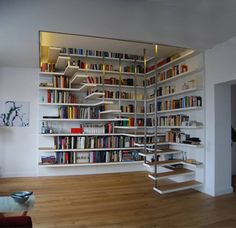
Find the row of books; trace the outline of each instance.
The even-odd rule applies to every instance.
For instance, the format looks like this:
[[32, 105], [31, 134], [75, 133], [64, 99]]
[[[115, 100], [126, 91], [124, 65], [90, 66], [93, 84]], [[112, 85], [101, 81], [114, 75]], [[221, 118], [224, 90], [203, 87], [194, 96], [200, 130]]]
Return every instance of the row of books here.
[[69, 81], [70, 83], [69, 77], [63, 76], [65, 75], [61, 75], [59, 76], [53, 76], [52, 81], [53, 83], [53, 87], [56, 88], [69, 88], [70, 86]]
[[116, 126], [132, 126], [130, 127], [135, 126], [144, 126], [144, 119], [142, 118], [137, 118], [136, 120], [136, 124], [135, 122], [135, 118], [129, 117], [127, 122], [125, 119], [125, 121], [121, 121], [117, 123], [116, 122]]
[[185, 125], [183, 124], [189, 121], [189, 117], [188, 115], [180, 114], [179, 114], [177, 115], [161, 116], [157, 119], [158, 123], [157, 121], [158, 126], [180, 126]]
[[191, 107], [201, 107], [202, 105], [202, 98], [199, 96], [186, 96], [179, 99], [170, 100], [164, 101], [158, 101], [157, 104], [157, 111], [169, 110], [174, 109], [186, 108]]
[[161, 81], [166, 80], [172, 77], [176, 76], [180, 74], [188, 71], [188, 66], [185, 64], [180, 64], [175, 65], [168, 69], [159, 73], [158, 72], [157, 81]]
[[86, 134], [96, 134], [113, 133], [114, 131], [114, 123], [110, 122], [108, 123], [107, 123], [103, 125], [99, 125], [89, 124], [83, 125], [83, 132]]
[[83, 149], [104, 148], [125, 148], [134, 147], [134, 139], [133, 137], [123, 136], [91, 136], [87, 137], [83, 136], [54, 136], [54, 149]]
[[130, 66], [124, 66], [123, 70], [124, 72], [135, 73], [135, 67], [136, 69], [136, 73], [144, 73], [144, 67], [141, 65], [135, 65], [137, 66], [133, 65], [128, 65]]
[[166, 95], [170, 94], [175, 93], [175, 86], [162, 86], [164, 87], [159, 87], [157, 90], [157, 97]]
[[152, 65], [147, 68], [147, 72], [151, 71], [155, 69], [156, 66], [157, 68], [160, 67], [165, 64], [170, 62], [179, 57], [181, 56], [178, 54], [174, 54], [176, 55], [173, 55], [167, 58], [162, 60], [156, 64]]
[[[111, 64], [95, 63], [86, 63], [83, 61], [79, 59], [71, 58], [70, 61], [70, 65], [73, 66], [77, 66], [82, 69], [85, 69], [87, 66], [87, 69], [102, 71], [104, 70], [109, 72], [110, 71], [120, 72], [118, 67]], [[144, 71], [144, 69], [142, 65], [136, 65], [136, 66], [132, 64], [133, 65], [123, 66], [123, 72], [134, 73], [143, 73]]]
[[47, 103], [76, 103], [76, 96], [73, 94], [69, 92], [53, 90], [47, 90]]
[[58, 108], [58, 114], [59, 118], [66, 119], [99, 119], [100, 117], [99, 112], [99, 108], [97, 107], [87, 107], [69, 106], [62, 106]]
[[128, 59], [139, 60], [143, 60], [143, 56], [127, 54], [123, 53], [110, 52], [106, 51], [93, 50], [89, 49], [77, 48], [61, 48], [61, 49], [60, 53], [65, 54], [73, 55], [73, 54], [77, 55], [81, 55], [101, 57], [113, 58], [122, 59]]
[[41, 63], [41, 72], [55, 72], [55, 63], [50, 63], [45, 62]]
[[138, 152], [132, 151], [104, 151], [100, 152], [94, 151], [96, 152], [59, 152], [55, 153], [55, 155], [46, 156], [42, 156], [41, 159], [41, 163], [44, 164], [74, 164], [93, 163], [100, 163], [119, 162], [123, 162], [140, 161], [141, 157], [139, 156]]
[[190, 137], [190, 135], [182, 132], [178, 129], [173, 129], [171, 130], [166, 132], [166, 141], [169, 142], [181, 143], [188, 144], [196, 145], [200, 145], [201, 141], [199, 138], [195, 137]]

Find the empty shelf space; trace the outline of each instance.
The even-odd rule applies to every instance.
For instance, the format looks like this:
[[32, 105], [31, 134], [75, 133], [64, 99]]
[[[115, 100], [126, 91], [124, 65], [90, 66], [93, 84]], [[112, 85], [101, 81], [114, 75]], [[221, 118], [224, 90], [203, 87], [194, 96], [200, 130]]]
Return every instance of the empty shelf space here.
[[145, 166], [150, 167], [155, 165], [156, 164], [158, 166], [171, 165], [178, 164], [182, 164], [182, 160], [178, 159], [174, 160], [170, 160], [162, 161], [153, 162], [147, 161], [147, 163], [144, 163]]

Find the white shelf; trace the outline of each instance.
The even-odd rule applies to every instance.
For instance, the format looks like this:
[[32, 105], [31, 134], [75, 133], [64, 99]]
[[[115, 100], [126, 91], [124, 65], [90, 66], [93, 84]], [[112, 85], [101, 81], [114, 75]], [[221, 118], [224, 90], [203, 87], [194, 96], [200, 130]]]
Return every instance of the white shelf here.
[[115, 129], [127, 129], [125, 130], [130, 129], [137, 129], [137, 127], [135, 126], [114, 126]]
[[62, 167], [66, 168], [71, 167], [76, 167], [93, 166], [105, 166], [124, 165], [141, 164], [144, 162], [142, 161], [127, 161], [125, 162], [110, 162], [104, 163], [106, 162], [102, 163], [85, 163], [69, 164], [39, 164], [39, 166], [47, 168], [57, 168]]
[[47, 61], [50, 63], [56, 63], [57, 60], [60, 52], [61, 48], [53, 47], [49, 47], [48, 50], [48, 54]]
[[107, 84], [102, 85], [104, 84], [97, 84], [98, 87], [103, 87], [101, 86], [108, 87], [112, 87], [117, 88], [121, 87], [123, 90], [123, 88], [126, 89], [135, 89], [135, 88], [136, 87], [136, 89], [143, 89], [145, 88], [142, 86], [134, 86], [125, 85], [121, 85]]
[[129, 147], [127, 148], [94, 148], [78, 149], [58, 149], [48, 148], [42, 149], [44, 148], [39, 148], [39, 151], [42, 152], [82, 152], [99, 151], [116, 151], [123, 150], [121, 151], [136, 150], [141, 148], [133, 147]]
[[100, 98], [106, 95], [104, 94], [106, 93], [100, 92], [94, 92], [90, 94], [85, 97], [84, 99], [95, 99]]
[[62, 91], [73, 91], [71, 92], [75, 91], [73, 92], [79, 92], [80, 90], [80, 88], [62, 88], [48, 87], [39, 87], [40, 90], [47, 90]]
[[[142, 76], [146, 75], [144, 73], [140, 73], [126, 72], [120, 71], [122, 72], [116, 71], [104, 71], [105, 74], [121, 75], [131, 75]], [[78, 71], [82, 72], [91, 73], [99, 73], [99, 74], [103, 73], [103, 70], [87, 69], [88, 70], [84, 69], [81, 69], [81, 67]]]
[[160, 81], [157, 82], [157, 86], [158, 86], [167, 82], [173, 81], [184, 77], [192, 74], [198, 73], [202, 70], [198, 69], [196, 69], [196, 70], [185, 72], [172, 77], [164, 80]]
[[118, 118], [110, 119], [68, 119], [52, 118], [44, 118], [39, 121], [42, 121], [58, 122], [79, 122], [92, 123], [107, 122], [124, 121], [128, 121], [128, 119], [122, 119]]
[[180, 176], [187, 176], [191, 175], [191, 176], [195, 174], [195, 172], [191, 170], [189, 170], [182, 168], [181, 171], [177, 171], [177, 172], [173, 170], [168, 171], [163, 173], [158, 173], [157, 176], [155, 176], [151, 174], [147, 175], [153, 180], [159, 180], [168, 178], [172, 178]]
[[64, 70], [67, 66], [69, 62], [70, 58], [65, 56], [59, 56], [57, 60], [55, 65], [55, 69], [61, 71], [59, 70]]
[[199, 145], [195, 145], [183, 143], [178, 143], [170, 142], [167, 144], [174, 146], [182, 146], [186, 147], [199, 148], [203, 148], [205, 147], [201, 144]]
[[119, 62], [120, 60], [124, 62], [135, 62], [135, 61], [139, 63], [143, 63], [145, 61], [141, 60], [128, 59], [122, 58], [116, 58], [110, 57], [96, 56], [86, 55], [72, 54], [64, 53], [60, 53], [61, 56], [68, 56], [82, 58], [92, 59], [103, 60], [115, 61]]
[[64, 136], [82, 136], [80, 137], [89, 136], [117, 136], [124, 135], [126, 134], [118, 133], [83, 133], [79, 134], [75, 133], [53, 133], [51, 134], [39, 134], [39, 136], [46, 137]]
[[165, 110], [161, 111], [157, 111], [157, 114], [167, 113], [174, 112], [179, 112], [188, 111], [192, 111], [199, 110], [203, 108], [202, 106], [198, 106], [196, 107], [183, 108], [175, 109]]
[[157, 99], [158, 100], [164, 99], [165, 98], [179, 95], [192, 92], [195, 92], [201, 89], [195, 88], [191, 88], [189, 89], [184, 90], [177, 92], [161, 96], [158, 96]]
[[139, 102], [144, 102], [144, 100], [140, 100], [130, 99], [126, 99], [112, 98], [99, 98], [102, 99], [111, 101], [115, 101], [119, 102], [117, 101], [126, 102], [136, 102], [134, 101]]
[[145, 101], [149, 102], [154, 102], [155, 100], [155, 98], [150, 98]]
[[108, 110], [104, 111], [101, 111], [100, 114], [116, 114], [121, 112], [121, 110]]
[[204, 127], [202, 126], [157, 126], [158, 129], [201, 129]]
[[41, 70], [40, 75], [49, 76], [60, 75], [64, 75], [64, 71], [62, 72], [42, 72]]
[[79, 67], [77, 66], [72, 66], [68, 65], [65, 70], [64, 73], [64, 75], [72, 77], [73, 75], [74, 77], [74, 75], [79, 69]]
[[128, 112], [121, 112], [121, 115], [125, 115], [134, 116], [136, 115], [141, 116], [139, 115], [144, 116], [144, 113], [138, 113], [132, 112], [134, 113]]
[[88, 107], [92, 107], [96, 106], [101, 105], [101, 102], [97, 102], [99, 103], [39, 103], [40, 106], [73, 106]]
[[86, 83], [87, 84], [83, 84], [81, 87], [77, 88], [59, 88], [53, 87], [39, 86], [39, 89], [42, 90], [46, 90], [61, 91], [67, 91], [76, 92], [80, 92], [87, 91], [87, 89], [91, 87], [91, 88], [96, 87], [96, 84]]
[[40, 106], [73, 106], [88, 107], [93, 107], [106, 104], [113, 104], [112, 102], [102, 101], [94, 103], [39, 103]]
[[153, 190], [161, 194], [165, 194], [173, 192], [185, 190], [194, 188], [202, 186], [202, 183], [199, 182], [194, 180], [190, 180], [190, 181], [179, 182], [175, 182], [170, 184], [166, 184], [162, 186], [158, 186], [153, 188]]
[[[181, 56], [165, 64], [164, 64], [161, 66], [157, 68], [157, 72], [159, 72], [163, 69], [168, 67], [175, 63], [182, 61], [183, 61], [193, 55], [196, 52], [193, 50], [191, 50]], [[151, 76], [151, 75], [155, 74], [156, 70], [154, 68], [154, 70], [147, 72], [147, 76]]]

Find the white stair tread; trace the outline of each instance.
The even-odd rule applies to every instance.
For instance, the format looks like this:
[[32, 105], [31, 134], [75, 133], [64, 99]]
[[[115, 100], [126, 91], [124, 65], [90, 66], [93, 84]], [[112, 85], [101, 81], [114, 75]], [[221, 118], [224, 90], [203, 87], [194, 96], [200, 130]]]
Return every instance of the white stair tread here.
[[161, 194], [162, 194], [184, 190], [193, 188], [198, 187], [202, 185], [203, 184], [195, 180], [188, 180], [190, 181], [180, 182], [174, 182], [167, 184], [161, 185], [161, 184], [156, 187], [153, 188], [153, 190]]

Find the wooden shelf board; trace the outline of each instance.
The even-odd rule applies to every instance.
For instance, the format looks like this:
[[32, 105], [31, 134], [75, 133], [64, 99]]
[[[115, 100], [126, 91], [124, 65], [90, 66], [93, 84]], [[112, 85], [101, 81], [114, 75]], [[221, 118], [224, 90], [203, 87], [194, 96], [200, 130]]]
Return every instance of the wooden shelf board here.
[[142, 164], [143, 161], [126, 161], [124, 162], [110, 162], [104, 163], [106, 162], [102, 163], [85, 163], [69, 164], [43, 164], [39, 163], [39, 166], [42, 167], [48, 168], [65, 167], [65, 168], [68, 167], [75, 167], [92, 166], [105, 166], [122, 165]]
[[202, 186], [202, 183], [195, 180], [188, 180], [190, 181], [178, 182], [174, 182], [167, 184], [162, 184], [164, 185], [159, 184], [156, 189], [154, 186], [153, 190], [161, 194], [164, 194], [173, 192], [183, 190], [190, 189]]
[[149, 174], [149, 177], [154, 180], [158, 180], [166, 178], [170, 178], [178, 176], [193, 175], [194, 173], [194, 171], [188, 169], [182, 168], [173, 168], [173, 169], [167, 172], [157, 173], [156, 175], [154, 174]]

